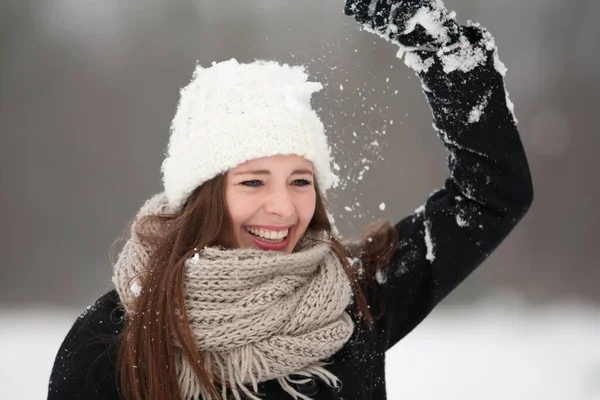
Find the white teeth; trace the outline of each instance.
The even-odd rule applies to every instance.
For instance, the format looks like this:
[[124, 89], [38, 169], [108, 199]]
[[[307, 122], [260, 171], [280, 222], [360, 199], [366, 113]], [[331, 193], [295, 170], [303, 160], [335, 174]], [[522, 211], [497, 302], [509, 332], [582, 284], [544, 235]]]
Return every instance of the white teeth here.
[[251, 228], [247, 228], [249, 232], [257, 236], [259, 236], [268, 239], [275, 240], [279, 240], [283, 239], [288, 236], [289, 230], [287, 229], [276, 231], [268, 230]]

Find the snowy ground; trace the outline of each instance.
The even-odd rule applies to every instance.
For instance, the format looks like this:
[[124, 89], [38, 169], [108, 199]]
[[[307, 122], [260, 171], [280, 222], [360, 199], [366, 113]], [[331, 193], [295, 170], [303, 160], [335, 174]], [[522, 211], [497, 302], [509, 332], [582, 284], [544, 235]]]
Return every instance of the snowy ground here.
[[[488, 301], [469, 308], [439, 309], [389, 353], [387, 370], [388, 398], [394, 400], [444, 399], [477, 400], [535, 399], [554, 400], [600, 400], [600, 310], [573, 304], [565, 304], [535, 309], [516, 303]], [[48, 376], [57, 349], [77, 313], [69, 310], [24, 311], [0, 310], [0, 398], [15, 400], [45, 399]]]

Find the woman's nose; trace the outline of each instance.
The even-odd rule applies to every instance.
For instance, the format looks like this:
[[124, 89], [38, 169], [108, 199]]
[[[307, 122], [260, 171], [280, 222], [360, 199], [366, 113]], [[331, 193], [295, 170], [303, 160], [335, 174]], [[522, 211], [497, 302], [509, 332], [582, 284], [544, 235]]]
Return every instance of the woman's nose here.
[[286, 190], [279, 190], [271, 193], [266, 201], [264, 206], [267, 213], [276, 215], [283, 218], [287, 218], [293, 215], [295, 211], [295, 209], [292, 195]]

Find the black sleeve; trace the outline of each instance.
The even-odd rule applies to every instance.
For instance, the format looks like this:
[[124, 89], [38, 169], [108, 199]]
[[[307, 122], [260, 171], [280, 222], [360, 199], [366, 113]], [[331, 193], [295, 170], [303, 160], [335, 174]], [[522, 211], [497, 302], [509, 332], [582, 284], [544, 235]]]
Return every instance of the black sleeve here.
[[430, 195], [425, 204], [396, 225], [400, 240], [392, 260], [380, 281], [386, 308], [382, 319], [383, 335], [388, 349], [406, 335], [424, 319], [436, 305], [482, 263], [510, 232], [530, 207], [533, 197], [533, 191], [529, 168], [517, 129], [512, 107], [505, 90], [503, 78], [505, 70], [498, 57], [493, 38], [482, 27], [473, 24], [462, 28], [463, 38], [452, 48], [429, 53], [421, 51], [406, 54], [405, 62], [417, 72], [433, 113], [434, 127], [448, 152], [449, 175], [443, 188]]
[[51, 374], [48, 393], [48, 400], [65, 400], [70, 399], [93, 400], [117, 400], [121, 398], [117, 388], [115, 369], [115, 349], [116, 339], [121, 327], [122, 310], [118, 305], [118, 296], [115, 291], [111, 291], [98, 300], [94, 305], [89, 307], [75, 322], [62, 344], [57, 354]]

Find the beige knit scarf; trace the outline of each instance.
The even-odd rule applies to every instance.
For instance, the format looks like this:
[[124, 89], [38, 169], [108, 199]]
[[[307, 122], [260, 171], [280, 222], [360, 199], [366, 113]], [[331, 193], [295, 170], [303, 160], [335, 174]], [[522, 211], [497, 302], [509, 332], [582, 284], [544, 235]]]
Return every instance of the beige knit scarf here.
[[[338, 352], [352, 335], [354, 324], [345, 310], [351, 302], [351, 286], [339, 260], [328, 245], [323, 243], [310, 244], [306, 237], [301, 243], [303, 247], [291, 254], [287, 254], [250, 249], [226, 250], [215, 248], [205, 248], [186, 261], [185, 283], [186, 309], [193, 335], [204, 362], [212, 376], [225, 382], [236, 400], [242, 399], [241, 393], [252, 399], [259, 400], [257, 383], [274, 379], [295, 399], [311, 400], [291, 386], [316, 376], [331, 386], [339, 386], [339, 379], [324, 368], [324, 360]], [[126, 312], [131, 313], [136, 294], [142, 289], [139, 284], [151, 250], [141, 245], [135, 233], [135, 222], [129, 239], [126, 243], [114, 267], [113, 280]], [[191, 367], [179, 349], [176, 361], [182, 399], [210, 399], [209, 395], [199, 383]], [[138, 218], [149, 214], [169, 212], [165, 196], [161, 193], [147, 201], [138, 214]], [[227, 399], [227, 391], [223, 385], [222, 399]]]

